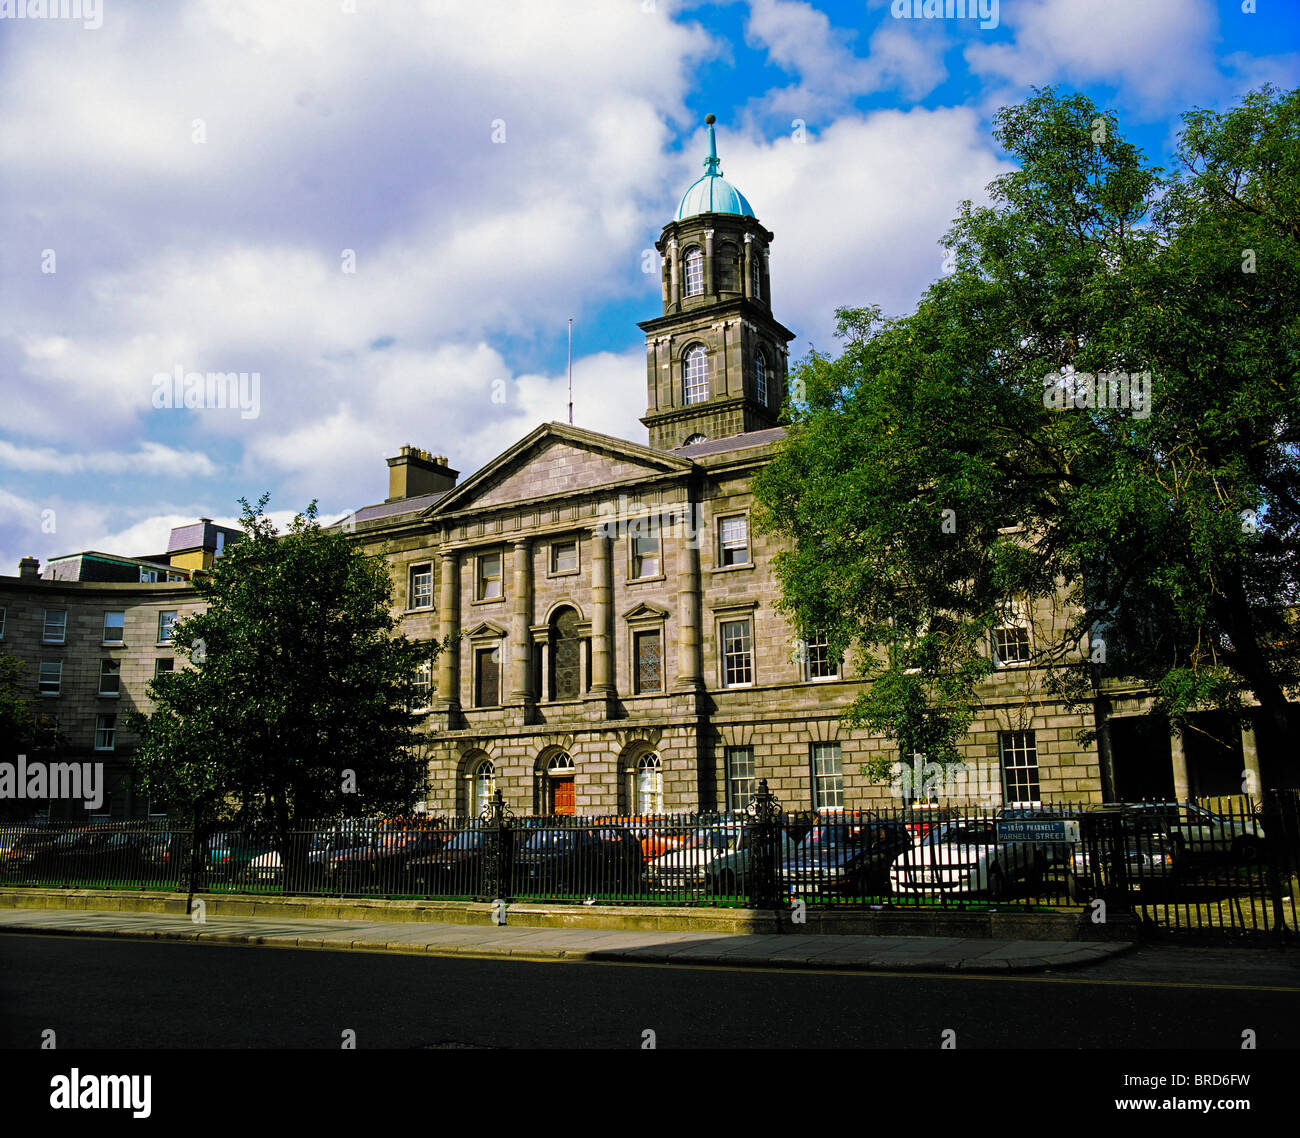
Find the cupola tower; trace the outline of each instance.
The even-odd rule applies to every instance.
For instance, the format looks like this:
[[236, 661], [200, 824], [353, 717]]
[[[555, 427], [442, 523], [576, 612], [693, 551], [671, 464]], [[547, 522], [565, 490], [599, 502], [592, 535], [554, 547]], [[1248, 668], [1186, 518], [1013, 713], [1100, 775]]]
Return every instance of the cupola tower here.
[[661, 255], [663, 315], [639, 324], [647, 339], [648, 409], [641, 421], [649, 429], [651, 447], [666, 449], [774, 426], [785, 395], [788, 343], [795, 335], [771, 317], [769, 250], [774, 235], [760, 224], [746, 198], [722, 176], [714, 129], [715, 117], [707, 115], [709, 152], [704, 173], [684, 194], [674, 219], [666, 225], [655, 247]]

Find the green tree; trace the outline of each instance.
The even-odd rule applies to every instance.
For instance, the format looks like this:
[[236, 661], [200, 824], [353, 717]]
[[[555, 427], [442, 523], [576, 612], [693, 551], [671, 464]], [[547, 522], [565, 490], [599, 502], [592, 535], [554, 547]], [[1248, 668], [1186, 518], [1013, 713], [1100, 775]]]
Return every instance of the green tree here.
[[[900, 752], [951, 763], [989, 685], [989, 641], [1011, 598], [1057, 608], [1057, 619], [1037, 631], [1026, 681], [1086, 707], [1109, 680], [1139, 679], [1179, 728], [1198, 707], [1241, 715], [1248, 694], [1257, 701], [1261, 764], [1266, 785], [1289, 750], [1287, 691], [1300, 679], [1300, 641], [1294, 620], [1300, 551], [1300, 295], [1300, 94], [1265, 87], [1224, 115], [1198, 110], [1185, 115], [1176, 174], [1152, 167], [1087, 98], [1046, 91], [995, 116], [995, 135], [1018, 167], [992, 184], [990, 207], [963, 205], [945, 241], [956, 271], [930, 286], [914, 313], [888, 320], [875, 308], [839, 310], [840, 357], [812, 354], [793, 379], [787, 444], [756, 482], [760, 523], [794, 540], [776, 560], [785, 610], [803, 627], [825, 629], [836, 652], [857, 645], [866, 686], [846, 718], [899, 740]], [[1099, 406], [1097, 376], [1132, 398], [1128, 406]]]
[[264, 514], [265, 494], [254, 509], [242, 498], [244, 535], [195, 584], [206, 610], [176, 621], [173, 630], [176, 652], [189, 665], [158, 676], [149, 686], [155, 709], [130, 721], [141, 737], [134, 761], [144, 789], [193, 818], [199, 838], [224, 823], [270, 834], [291, 882], [303, 852], [302, 843], [290, 843], [289, 833], [316, 819], [406, 813], [425, 784], [426, 768], [418, 747], [417, 716], [408, 711], [416, 668], [437, 654], [438, 646], [413, 642], [396, 632], [389, 567], [381, 556], [366, 556], [344, 535], [324, 530], [317, 521], [314, 501], [281, 536]]

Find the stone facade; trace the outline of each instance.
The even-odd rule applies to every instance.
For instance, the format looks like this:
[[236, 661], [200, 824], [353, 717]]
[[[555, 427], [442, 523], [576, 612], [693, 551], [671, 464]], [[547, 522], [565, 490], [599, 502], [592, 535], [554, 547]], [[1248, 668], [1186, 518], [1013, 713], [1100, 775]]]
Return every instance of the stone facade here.
[[[174, 667], [181, 666], [166, 634], [166, 616], [184, 617], [201, 607], [189, 582], [147, 584], [44, 580], [31, 576], [0, 577], [0, 652], [23, 661], [28, 687], [38, 695], [37, 711], [51, 718], [63, 743], [56, 752], [61, 761], [103, 762], [109, 795], [100, 813], [113, 817], [129, 817], [147, 812], [149, 804], [131, 791], [129, 760], [137, 739], [124, 725], [127, 711], [150, 709], [146, 688], [161, 660]], [[49, 815], [55, 819], [85, 817], [80, 803], [54, 800]], [[57, 684], [49, 669], [57, 664]], [[28, 758], [46, 758], [33, 752]]]

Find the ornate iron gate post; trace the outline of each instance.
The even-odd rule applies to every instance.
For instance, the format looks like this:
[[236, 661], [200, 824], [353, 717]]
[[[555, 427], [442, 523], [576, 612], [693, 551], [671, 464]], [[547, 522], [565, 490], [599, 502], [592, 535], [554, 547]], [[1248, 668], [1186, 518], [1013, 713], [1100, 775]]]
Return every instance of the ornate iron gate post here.
[[484, 901], [509, 900], [513, 859], [513, 834], [514, 814], [506, 808], [502, 794], [498, 788], [480, 814], [482, 829], [482, 847], [480, 889], [479, 899]]
[[748, 881], [748, 898], [750, 906], [755, 909], [776, 908], [777, 900], [776, 862], [779, 843], [781, 808], [779, 801], [769, 791], [767, 782], [764, 778], [759, 782], [757, 790], [747, 812], [750, 816], [750, 859]]

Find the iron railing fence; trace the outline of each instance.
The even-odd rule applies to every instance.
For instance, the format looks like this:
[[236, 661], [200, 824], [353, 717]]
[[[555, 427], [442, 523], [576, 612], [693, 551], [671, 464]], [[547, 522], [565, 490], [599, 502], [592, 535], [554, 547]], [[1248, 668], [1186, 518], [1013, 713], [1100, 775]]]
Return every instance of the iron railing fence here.
[[279, 838], [224, 829], [201, 837], [164, 821], [0, 826], [0, 885], [315, 894], [319, 895], [762, 907], [923, 907], [1067, 909], [1104, 903], [1110, 913], [1132, 913], [1150, 932], [1246, 934], [1296, 927], [1296, 868], [1300, 846], [1300, 792], [1280, 792], [1274, 815], [1265, 820], [1252, 798], [1218, 799], [1212, 803], [1068, 804], [1007, 808], [938, 803], [867, 810], [782, 811], [764, 787], [748, 811], [732, 813], [515, 818], [498, 799], [481, 817], [322, 823]]

